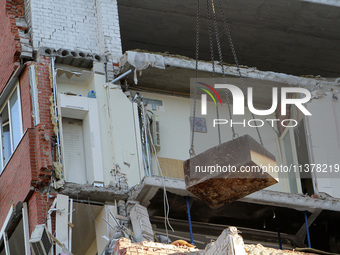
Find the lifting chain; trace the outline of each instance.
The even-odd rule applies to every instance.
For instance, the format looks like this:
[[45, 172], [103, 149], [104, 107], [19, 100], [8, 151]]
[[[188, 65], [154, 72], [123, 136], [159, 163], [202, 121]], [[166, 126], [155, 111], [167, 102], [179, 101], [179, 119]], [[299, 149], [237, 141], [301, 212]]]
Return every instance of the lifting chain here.
[[190, 148], [189, 153], [191, 157], [195, 155], [194, 146], [194, 137], [195, 127], [196, 113], [197, 93], [197, 89], [198, 69], [199, 49], [199, 42], [200, 22], [200, 0], [197, 0], [197, 7], [196, 26], [196, 52], [195, 56], [196, 58], [195, 75], [194, 94], [193, 116], [192, 122], [191, 139], [191, 144]]
[[[210, 49], [212, 66], [213, 74], [213, 83], [216, 84], [216, 76], [215, 69], [214, 52], [213, 41], [211, 25], [211, 17], [209, 0], [207, 0], [207, 15], [208, 23], [209, 39]], [[218, 125], [217, 128], [218, 138], [219, 144], [221, 144], [221, 140], [220, 125]], [[219, 119], [219, 113], [218, 104], [215, 105], [216, 111], [216, 118]]]
[[[215, 7], [214, 0], [207, 0], [207, 18], [208, 22], [209, 42], [212, 65], [213, 77], [214, 85], [216, 80], [216, 74], [214, 56], [213, 38], [212, 34], [211, 17], [211, 12], [213, 18], [216, 41], [221, 69], [222, 74], [223, 82], [226, 83], [226, 76], [225, 74], [223, 56], [221, 46], [217, 20]], [[194, 146], [194, 140], [195, 126], [196, 116], [197, 94], [198, 72], [199, 47], [200, 33], [200, 0], [197, 0], [196, 33], [196, 43], [195, 66], [195, 76], [194, 93], [193, 112], [191, 136], [191, 144], [190, 148], [189, 153], [191, 157], [195, 155]], [[242, 90], [244, 91], [246, 101], [248, 96], [247, 91], [243, 77], [241, 73], [240, 67], [228, 24], [226, 20], [226, 16], [222, 5], [221, 0], [218, 0], [221, 11], [224, 26], [236, 66], [239, 77], [241, 81]], [[226, 98], [228, 107], [228, 111], [230, 120], [232, 120], [233, 115], [232, 114], [230, 104], [230, 94], [228, 90], [226, 90]], [[258, 127], [256, 126], [257, 133], [261, 144], [263, 147], [263, 141]], [[238, 136], [233, 126], [231, 126], [233, 137], [233, 139]], [[221, 139], [220, 128], [218, 125], [218, 136], [219, 144], [221, 144]], [[216, 105], [216, 114], [218, 120], [219, 118], [219, 114], [218, 105]], [[253, 119], [255, 119], [253, 112], [252, 114]], [[211, 9], [209, 8], [211, 3]]]
[[[248, 95], [244, 80], [242, 76], [239, 63], [234, 45], [232, 39], [229, 27], [227, 22], [225, 13], [222, 5], [221, 0], [218, 0], [221, 11], [223, 22], [226, 32], [230, 46], [234, 59], [237, 69], [238, 74], [241, 81], [242, 88], [244, 92], [245, 96], [245, 101], [247, 101]], [[261, 144], [263, 147], [263, 142], [258, 126], [256, 126], [257, 133]], [[252, 116], [254, 120], [255, 118], [254, 113], [252, 113]]]
[[[220, 62], [220, 63], [222, 74], [223, 81], [226, 85], [226, 79], [224, 70], [222, 50], [221, 47], [219, 34], [217, 21], [215, 8], [214, 4], [214, 0], [211, 0], [212, 9], [214, 24], [216, 40]], [[232, 121], [232, 114], [230, 104], [229, 90], [226, 90], [226, 96], [228, 108], [229, 116], [229, 117]], [[237, 135], [233, 126], [231, 126], [233, 136], [234, 139]]]

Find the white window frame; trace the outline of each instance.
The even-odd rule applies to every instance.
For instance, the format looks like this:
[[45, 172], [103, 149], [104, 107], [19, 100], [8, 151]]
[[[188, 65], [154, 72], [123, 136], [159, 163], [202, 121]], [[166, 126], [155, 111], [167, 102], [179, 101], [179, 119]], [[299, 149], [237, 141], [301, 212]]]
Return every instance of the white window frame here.
[[13, 130], [11, 122], [11, 120], [10, 99], [15, 92], [16, 90], [18, 103], [19, 111], [19, 112], [20, 134], [21, 140], [23, 135], [22, 114], [21, 102], [20, 89], [20, 85], [18, 80], [16, 84], [13, 88], [9, 94], [9, 95], [3, 103], [0, 108], [0, 115], [4, 109], [7, 105], [8, 110], [9, 122], [10, 135], [11, 149], [11, 154], [9, 158], [6, 163], [7, 164], [4, 164], [3, 157], [3, 151], [2, 147], [3, 143], [2, 138], [3, 133], [2, 128], [2, 119], [0, 116], [0, 128], [1, 126], [0, 133], [0, 144], [1, 148], [0, 153], [0, 161], [1, 165], [0, 170], [0, 175], [6, 166], [9, 161], [10, 161], [13, 154], [16, 149], [16, 146], [14, 149], [14, 144], [12, 130]]
[[[291, 150], [293, 158], [293, 163], [297, 168], [298, 164], [297, 152], [296, 149], [294, 135], [294, 129], [292, 128], [287, 127], [284, 131], [279, 138], [282, 156], [282, 160], [284, 165], [287, 165], [286, 153], [285, 150], [284, 141], [283, 141], [287, 134], [289, 137], [291, 146]], [[297, 182], [297, 191], [298, 193], [302, 193], [301, 181], [297, 181], [300, 180], [300, 175], [298, 169], [296, 169], [295, 174]], [[288, 178], [287, 185], [288, 190], [291, 191], [289, 183], [289, 178], [287, 177]], [[291, 170], [294, 171], [293, 167]], [[292, 125], [292, 123], [288, 124], [291, 125]]]

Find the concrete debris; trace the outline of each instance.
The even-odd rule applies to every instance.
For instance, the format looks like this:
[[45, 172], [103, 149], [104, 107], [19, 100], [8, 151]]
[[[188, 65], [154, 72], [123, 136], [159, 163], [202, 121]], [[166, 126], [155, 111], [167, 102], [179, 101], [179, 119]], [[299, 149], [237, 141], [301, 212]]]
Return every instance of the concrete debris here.
[[137, 204], [131, 209], [130, 216], [131, 222], [135, 238], [138, 241], [154, 241], [154, 232], [153, 232], [147, 209], [143, 206]]
[[129, 215], [132, 209], [136, 204], [140, 204], [140, 203], [139, 201], [129, 200], [126, 202], [127, 214]]
[[53, 181], [53, 185], [54, 189], [58, 190], [58, 189], [62, 188], [65, 184], [65, 183], [64, 179], [61, 179], [57, 181], [55, 180]]
[[[127, 209], [126, 204], [124, 200], [119, 200], [118, 203], [118, 214], [125, 217], [127, 216]], [[122, 220], [121, 223], [123, 225], [126, 227], [129, 227], [129, 222], [124, 220]]]
[[128, 196], [127, 190], [122, 190], [112, 187], [96, 187], [92, 185], [88, 184], [81, 185], [73, 183], [67, 182], [66, 181], [65, 185], [58, 190], [58, 193], [62, 194], [67, 195], [78, 200], [93, 201], [103, 202], [113, 200], [125, 200], [129, 197]]
[[111, 173], [114, 178], [114, 182], [111, 182], [110, 185], [122, 190], [128, 190], [128, 184], [126, 174], [125, 174], [120, 171], [120, 168], [117, 164], [115, 168], [111, 170]]
[[280, 250], [272, 248], [268, 248], [261, 245], [262, 244], [259, 244], [255, 245], [245, 245], [246, 254], [249, 255], [287, 255], [285, 254], [292, 255], [302, 255], [311, 254], [313, 253], [296, 252], [298, 251], [290, 250]]
[[23, 18], [16, 18], [15, 21], [16, 25], [18, 29], [18, 34], [19, 36], [21, 49], [20, 56], [21, 59], [32, 59], [33, 57], [33, 48], [31, 44], [31, 39], [29, 33], [25, 32], [28, 30], [28, 26], [26, 20]]
[[144, 255], [150, 254], [159, 255], [171, 254], [176, 255], [184, 254], [201, 255], [278, 255], [299, 255], [314, 254], [287, 250], [282, 250], [264, 247], [260, 244], [254, 245], [245, 245], [241, 236], [239, 235], [236, 227], [230, 227], [223, 231], [216, 241], [209, 243], [204, 250], [200, 250], [190, 245], [186, 245], [187, 242], [183, 240], [178, 240], [174, 242], [176, 244], [165, 244], [157, 242], [147, 241], [137, 242], [133, 243], [128, 238], [114, 239], [112, 240], [107, 247], [102, 255], [121, 255], [125, 254]]
[[[125, 254], [146, 255], [162, 255], [171, 254], [175, 255], [186, 254], [191, 254], [195, 255], [202, 254], [202, 252], [195, 248], [179, 247], [174, 245], [143, 241], [144, 242], [132, 243], [128, 238], [122, 238], [115, 242], [111, 242], [110, 247], [106, 248], [105, 255], [121, 255]], [[113, 249], [111, 248], [114, 244]]]
[[118, 211], [119, 215], [123, 216], [127, 216], [126, 204], [124, 200], [119, 200], [118, 203]]
[[236, 227], [230, 227], [227, 229], [225, 229], [215, 242], [213, 242], [207, 245], [204, 252], [204, 255], [214, 255], [216, 254], [225, 255], [229, 254], [234, 255], [234, 254], [239, 255], [245, 255], [246, 253], [245, 247], [243, 242], [243, 238], [239, 235], [238, 236], [238, 231]]
[[160, 243], [168, 244], [172, 243], [171, 239], [163, 235], [156, 234], [155, 237], [155, 241], [156, 241]]

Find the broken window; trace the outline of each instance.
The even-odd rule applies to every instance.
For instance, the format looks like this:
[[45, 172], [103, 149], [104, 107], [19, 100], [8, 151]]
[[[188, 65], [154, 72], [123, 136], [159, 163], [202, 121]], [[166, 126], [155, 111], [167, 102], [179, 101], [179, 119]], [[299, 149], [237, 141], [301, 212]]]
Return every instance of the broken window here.
[[3, 225], [0, 232], [0, 255], [18, 255], [27, 254], [26, 252], [29, 248], [28, 240], [29, 236], [28, 224], [27, 211], [27, 204], [25, 203], [19, 202], [16, 206], [12, 205], [10, 209]]
[[16, 86], [5, 103], [3, 105], [0, 112], [1, 132], [1, 147], [2, 145], [1, 154], [1, 159], [2, 169], [5, 167], [10, 158], [20, 141], [22, 137], [22, 122], [20, 102], [19, 88], [20, 87]]

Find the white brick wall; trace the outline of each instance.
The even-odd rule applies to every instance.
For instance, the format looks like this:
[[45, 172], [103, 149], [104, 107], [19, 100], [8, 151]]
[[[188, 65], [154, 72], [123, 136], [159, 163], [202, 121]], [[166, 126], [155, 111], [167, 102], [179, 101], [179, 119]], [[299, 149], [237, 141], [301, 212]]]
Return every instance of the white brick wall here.
[[119, 24], [117, 3], [116, 0], [96, 0], [97, 17], [98, 31], [97, 29], [98, 35], [98, 40], [99, 46], [101, 50], [101, 54], [108, 55], [112, 58], [115, 59], [121, 55], [122, 51], [120, 36], [120, 29]]
[[52, 47], [56, 49], [63, 48], [74, 50], [74, 49], [88, 52], [104, 54], [113, 59], [118, 59], [122, 53], [120, 35], [117, 4], [116, 0], [46, 0], [26, 0], [26, 7], [31, 13], [25, 17], [31, 17], [31, 34], [35, 51], [40, 47]]

